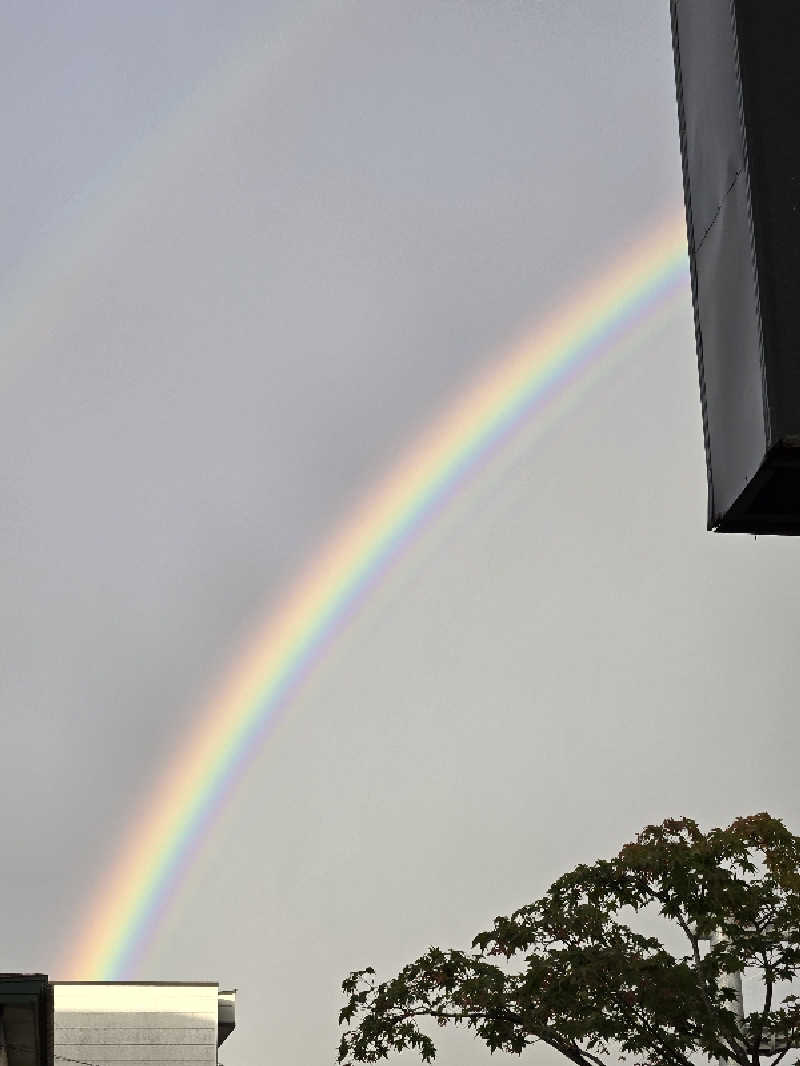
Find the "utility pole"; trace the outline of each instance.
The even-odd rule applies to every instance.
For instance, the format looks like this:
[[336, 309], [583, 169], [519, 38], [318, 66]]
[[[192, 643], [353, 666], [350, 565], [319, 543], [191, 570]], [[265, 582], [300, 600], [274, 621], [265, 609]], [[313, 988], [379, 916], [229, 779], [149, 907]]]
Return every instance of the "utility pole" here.
[[[742, 972], [720, 974], [716, 982], [720, 989], [730, 989], [735, 994], [735, 1011], [740, 1030], [744, 1033], [744, 1013], [742, 983]], [[772, 1055], [786, 1048], [786, 1040], [774, 1032], [767, 1030], [762, 1033], [759, 1050], [763, 1054]], [[723, 943], [726, 939], [719, 929], [706, 936], [701, 935], [697, 939], [701, 942], [708, 941], [711, 949]], [[719, 1059], [719, 1066], [728, 1066], [728, 1060]]]
[[[729, 989], [735, 993], [735, 1010], [739, 1027], [743, 1031], [744, 1023], [744, 1015], [742, 981], [742, 976], [740, 972], [720, 974], [717, 980], [717, 986], [722, 989]], [[726, 939], [718, 928], [707, 935], [698, 935], [698, 942], [708, 941], [710, 950], [723, 943]], [[729, 1066], [729, 1060], [720, 1057], [717, 1061], [718, 1066]]]
[[[743, 1029], [744, 1019], [742, 980], [741, 972], [731, 973], [721, 974], [717, 981], [718, 987], [730, 989], [736, 995], [735, 1006], [739, 1027]], [[711, 949], [723, 943], [726, 939], [718, 928], [712, 932], [708, 938]]]

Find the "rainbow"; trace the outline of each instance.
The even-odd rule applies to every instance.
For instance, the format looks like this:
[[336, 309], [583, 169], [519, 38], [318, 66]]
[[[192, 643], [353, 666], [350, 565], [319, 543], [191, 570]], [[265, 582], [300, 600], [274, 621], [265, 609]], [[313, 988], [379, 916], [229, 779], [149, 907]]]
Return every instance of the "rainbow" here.
[[301, 682], [370, 588], [424, 523], [529, 417], [579, 379], [603, 355], [609, 356], [629, 337], [638, 338], [672, 300], [685, 300], [687, 282], [685, 226], [681, 218], [670, 218], [624, 254], [495, 361], [451, 404], [375, 487], [316, 555], [262, 625], [209, 703], [192, 738], [152, 793], [147, 808], [139, 813], [115, 863], [101, 881], [63, 961], [64, 975], [84, 979], [117, 979], [129, 973], [146, 948], [220, 810]]

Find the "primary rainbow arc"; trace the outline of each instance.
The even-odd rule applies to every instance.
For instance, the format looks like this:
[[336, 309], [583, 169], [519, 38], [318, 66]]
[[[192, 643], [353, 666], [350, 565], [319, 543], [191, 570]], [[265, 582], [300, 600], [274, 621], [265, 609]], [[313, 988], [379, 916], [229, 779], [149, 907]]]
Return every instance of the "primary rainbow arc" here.
[[127, 974], [146, 947], [219, 811], [296, 687], [356, 605], [440, 502], [461, 486], [480, 462], [543, 405], [563, 392], [622, 338], [633, 334], [686, 285], [686, 239], [683, 218], [671, 218], [617, 260], [487, 369], [425, 432], [331, 538], [268, 617], [205, 710], [195, 735], [165, 774], [145, 810], [140, 812], [114, 866], [103, 878], [64, 961], [65, 976], [87, 979], [115, 979]]

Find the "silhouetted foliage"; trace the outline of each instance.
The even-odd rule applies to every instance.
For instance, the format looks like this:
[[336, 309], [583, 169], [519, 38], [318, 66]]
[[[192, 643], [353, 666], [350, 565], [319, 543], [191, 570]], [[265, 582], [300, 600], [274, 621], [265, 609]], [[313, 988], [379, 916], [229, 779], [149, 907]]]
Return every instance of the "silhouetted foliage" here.
[[[691, 1056], [728, 1059], [742, 1066], [758, 1066], [762, 1059], [775, 1066], [800, 1042], [800, 1002], [792, 995], [779, 996], [779, 984], [794, 979], [800, 964], [800, 841], [781, 822], [764, 813], [737, 819], [728, 827], [703, 833], [692, 819], [673, 819], [646, 828], [614, 858], [579, 867], [559, 878], [542, 898], [494, 922], [493, 929], [475, 936], [470, 952], [432, 948], [390, 980], [378, 984], [372, 968], [354, 972], [342, 984], [347, 1000], [338, 1020], [346, 1027], [339, 1049], [339, 1063], [375, 1062], [395, 1051], [414, 1048], [427, 1063], [436, 1056], [434, 1040], [418, 1023], [426, 1019], [469, 1027], [490, 1049], [518, 1053], [540, 1041], [580, 1066], [602, 1066], [621, 1057], [650, 1066], [692, 1066]], [[658, 937], [638, 932], [628, 923], [643, 913], [658, 913], [675, 927], [686, 953], [674, 955]], [[761, 978], [761, 1003], [740, 1022], [729, 976], [744, 970]], [[706, 950], [704, 943], [713, 933], [720, 941]]]

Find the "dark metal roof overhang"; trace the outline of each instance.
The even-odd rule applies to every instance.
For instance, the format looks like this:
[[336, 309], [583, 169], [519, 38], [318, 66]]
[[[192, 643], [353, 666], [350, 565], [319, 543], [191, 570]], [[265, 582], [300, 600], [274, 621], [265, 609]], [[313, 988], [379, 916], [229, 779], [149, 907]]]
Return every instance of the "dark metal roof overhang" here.
[[800, 61], [800, 5], [794, 0], [670, 0], [695, 325], [708, 478], [708, 526], [719, 531], [800, 534]]

